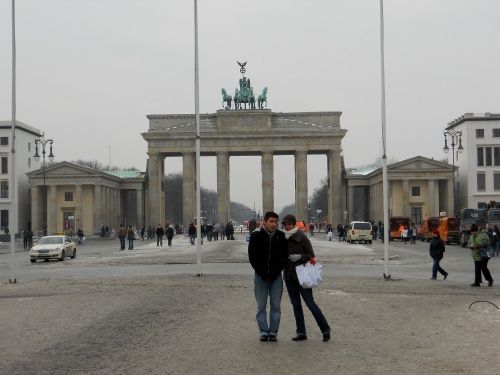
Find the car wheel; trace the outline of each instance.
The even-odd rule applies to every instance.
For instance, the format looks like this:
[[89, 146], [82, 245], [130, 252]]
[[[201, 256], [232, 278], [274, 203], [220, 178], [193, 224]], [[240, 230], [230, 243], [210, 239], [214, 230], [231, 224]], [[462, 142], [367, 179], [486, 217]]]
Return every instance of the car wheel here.
[[71, 257], [71, 259], [75, 259], [76, 257], [76, 247], [73, 251], [73, 253]]
[[36, 261], [36, 259], [30, 259], [31, 263], [35, 263]]
[[62, 261], [63, 261], [66, 255], [64, 249], [61, 254], [61, 256], [59, 260]]
[[368, 244], [372, 244], [372, 241], [368, 241]]

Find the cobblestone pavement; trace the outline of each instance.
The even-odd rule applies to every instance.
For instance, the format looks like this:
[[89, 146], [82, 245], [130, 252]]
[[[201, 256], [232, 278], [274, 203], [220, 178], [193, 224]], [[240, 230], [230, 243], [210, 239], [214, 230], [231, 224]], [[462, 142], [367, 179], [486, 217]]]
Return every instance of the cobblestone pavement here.
[[[138, 243], [134, 251], [118, 252], [116, 242], [91, 240], [79, 248], [77, 260], [30, 264], [26, 252], [15, 253], [14, 261], [19, 284], [7, 285], [10, 254], [0, 255], [0, 333], [0, 374], [332, 374], [380, 374], [384, 373], [433, 374], [498, 374], [498, 359], [500, 312], [494, 305], [477, 301], [487, 301], [500, 306], [500, 288], [472, 288], [468, 286], [473, 275], [473, 265], [467, 250], [456, 246], [448, 246], [443, 266], [451, 273], [448, 280], [429, 281], [431, 264], [427, 254], [427, 244], [407, 245], [395, 243], [391, 247], [391, 281], [383, 281], [380, 276], [383, 268], [381, 243], [368, 246], [329, 242], [318, 236], [312, 240], [318, 257], [325, 265], [324, 282], [314, 291], [315, 297], [333, 328], [331, 341], [323, 344], [318, 327], [306, 309], [307, 342], [290, 341], [295, 329], [292, 310], [285, 290], [282, 303], [282, 320], [278, 343], [259, 343], [256, 322], [251, 268], [246, 261], [246, 243], [244, 237], [229, 242], [203, 243], [203, 278], [191, 276], [196, 272], [196, 249], [181, 238], [176, 239], [172, 248], [157, 249], [154, 242]], [[489, 261], [493, 276], [500, 274], [500, 258]]]

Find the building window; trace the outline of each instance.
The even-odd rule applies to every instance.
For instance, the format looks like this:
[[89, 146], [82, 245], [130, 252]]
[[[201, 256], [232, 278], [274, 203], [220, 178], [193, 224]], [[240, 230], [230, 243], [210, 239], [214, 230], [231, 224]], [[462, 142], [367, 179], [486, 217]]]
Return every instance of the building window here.
[[31, 158], [28, 158], [28, 166], [30, 169], [31, 165]]
[[0, 198], [8, 198], [9, 196], [9, 181], [3, 180], [4, 181], [0, 181]]
[[478, 173], [477, 176], [477, 191], [485, 191], [485, 174], [483, 173]]
[[413, 223], [417, 225], [420, 225], [422, 221], [422, 208], [420, 207], [411, 207], [411, 218]]
[[28, 152], [31, 152], [31, 142], [28, 142]]
[[500, 172], [495, 172], [494, 175], [494, 190], [496, 191], [500, 191]]
[[492, 129], [492, 136], [495, 137], [500, 137], [500, 128], [496, 128]]
[[420, 186], [412, 186], [412, 196], [416, 197], [419, 196], [420, 196]]
[[486, 202], [478, 202], [478, 209], [486, 209], [487, 207], [487, 206]]
[[1, 157], [1, 173], [4, 174], [8, 174], [8, 157]]
[[66, 192], [64, 193], [65, 195], [65, 201], [73, 201], [73, 192]]
[[484, 138], [484, 129], [476, 129], [476, 138]]
[[485, 147], [485, 165], [487, 166], [491, 166], [492, 164], [492, 148], [490, 147]]
[[9, 144], [8, 140], [10, 139], [7, 137], [0, 137], [0, 144], [1, 146], [5, 146]]
[[477, 147], [477, 165], [480, 166], [484, 166], [484, 151], [483, 147]]
[[500, 147], [495, 147], [493, 148], [494, 152], [494, 165], [496, 166], [500, 166]]
[[9, 210], [0, 210], [0, 229], [4, 230], [9, 229]]

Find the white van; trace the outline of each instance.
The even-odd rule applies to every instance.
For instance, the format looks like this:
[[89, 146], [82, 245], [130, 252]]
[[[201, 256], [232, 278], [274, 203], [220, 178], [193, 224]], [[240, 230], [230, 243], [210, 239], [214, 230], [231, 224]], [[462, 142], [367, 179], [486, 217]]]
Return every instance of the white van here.
[[352, 243], [356, 241], [359, 242], [364, 241], [362, 242], [372, 244], [372, 227], [370, 222], [358, 221], [354, 221], [349, 224], [349, 227], [347, 233], [347, 239], [346, 239], [348, 243]]

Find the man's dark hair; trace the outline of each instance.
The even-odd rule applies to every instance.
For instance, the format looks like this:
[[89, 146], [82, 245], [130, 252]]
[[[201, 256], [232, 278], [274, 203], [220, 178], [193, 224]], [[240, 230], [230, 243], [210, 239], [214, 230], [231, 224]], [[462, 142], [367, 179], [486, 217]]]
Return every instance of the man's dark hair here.
[[264, 217], [264, 221], [268, 221], [269, 218], [274, 218], [279, 219], [279, 215], [275, 212], [273, 211], [269, 211], [265, 213]]

